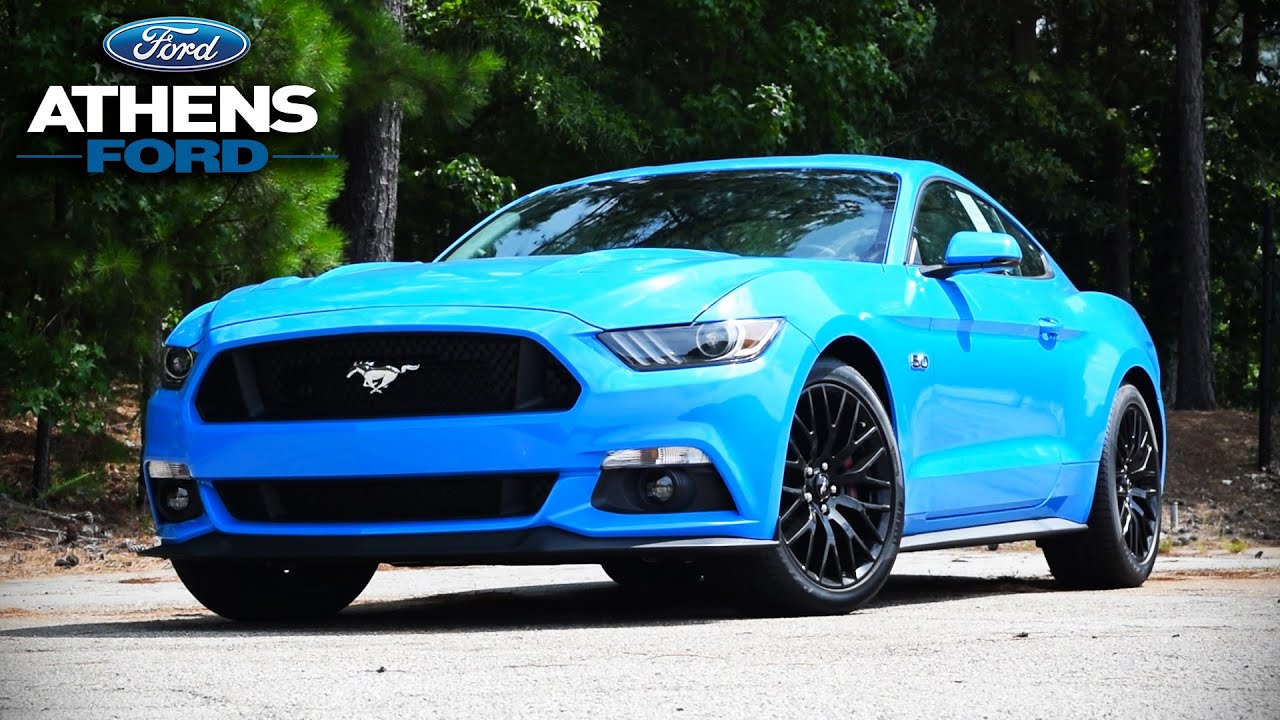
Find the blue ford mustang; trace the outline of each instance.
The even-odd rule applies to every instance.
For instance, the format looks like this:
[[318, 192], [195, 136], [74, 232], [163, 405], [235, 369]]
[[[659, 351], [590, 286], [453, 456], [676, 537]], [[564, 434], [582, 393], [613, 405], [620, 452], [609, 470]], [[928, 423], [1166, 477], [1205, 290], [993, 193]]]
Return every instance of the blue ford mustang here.
[[162, 543], [150, 552], [168, 558], [194, 596], [219, 615], [246, 620], [320, 616], [340, 611], [363, 590], [379, 562], [414, 565], [598, 562], [622, 585], [671, 588], [701, 582], [727, 586], [744, 606], [770, 613], [841, 613], [868, 602], [884, 584], [898, 552], [1037, 538], [1058, 581], [1077, 588], [1141, 585], [1155, 562], [1163, 478], [1164, 422], [1154, 344], [1133, 308], [1113, 296], [1078, 291], [1021, 224], [973, 183], [935, 164], [875, 157], [817, 156], [694, 163], [615, 172], [542, 189], [494, 213], [432, 263], [374, 263], [341, 267], [313, 279], [282, 278], [234, 291], [185, 317], [166, 342], [164, 379], [148, 406], [143, 472]]

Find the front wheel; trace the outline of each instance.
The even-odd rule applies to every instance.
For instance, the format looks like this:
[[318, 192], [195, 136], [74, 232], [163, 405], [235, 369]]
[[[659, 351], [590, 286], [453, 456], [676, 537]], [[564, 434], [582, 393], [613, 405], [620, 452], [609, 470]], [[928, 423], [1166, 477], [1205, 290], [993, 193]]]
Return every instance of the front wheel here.
[[703, 572], [698, 566], [688, 561], [658, 560], [631, 558], [623, 558], [602, 563], [602, 569], [614, 582], [631, 590], [642, 592], [654, 592], [696, 589], [703, 581]]
[[1100, 589], [1135, 587], [1142, 585], [1151, 573], [1157, 554], [1161, 515], [1159, 473], [1162, 457], [1159, 442], [1148, 406], [1140, 393], [1133, 385], [1121, 385], [1113, 403], [1098, 472], [1092, 507], [1085, 532], [1040, 541], [1046, 560], [1055, 579], [1067, 588]]
[[209, 610], [228, 619], [243, 621], [313, 620], [333, 615], [345, 608], [364, 590], [378, 565], [370, 562], [346, 562], [295, 564], [284, 564], [253, 561], [174, 559], [172, 563], [177, 574], [190, 593]]
[[789, 428], [777, 525], [778, 546], [761, 555], [739, 558], [727, 568], [739, 587], [737, 598], [749, 608], [769, 614], [845, 614], [869, 602], [886, 582], [897, 554], [903, 526], [904, 483], [896, 438], [883, 403], [865, 378], [849, 366], [824, 357], [814, 366], [802, 391]]

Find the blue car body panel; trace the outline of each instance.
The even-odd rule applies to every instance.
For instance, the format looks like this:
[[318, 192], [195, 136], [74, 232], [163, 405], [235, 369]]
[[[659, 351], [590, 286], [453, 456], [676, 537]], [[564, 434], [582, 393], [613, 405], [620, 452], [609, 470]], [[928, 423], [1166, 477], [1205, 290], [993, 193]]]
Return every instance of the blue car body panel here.
[[[576, 180], [568, 185], [659, 174], [768, 168], [873, 170], [895, 175], [900, 189], [883, 264], [814, 259], [744, 257], [696, 250], [622, 249], [575, 255], [346, 266], [311, 279], [284, 278], [241, 289], [194, 311], [172, 332], [167, 344], [194, 350], [196, 367], [181, 389], [157, 389], [148, 408], [143, 459], [186, 463], [196, 479], [205, 512], [193, 520], [168, 524], [156, 513], [158, 535], [171, 544], [210, 534], [299, 537], [470, 533], [552, 527], [585, 538], [711, 537], [773, 539], [776, 528], [785, 443], [794, 406], [814, 361], [855, 343], [870, 349], [880, 365], [906, 478], [906, 535], [1046, 518], [1083, 522], [1089, 514], [1112, 399], [1126, 376], [1159, 388], [1159, 369], [1152, 341], [1132, 307], [1115, 297], [1076, 289], [1046, 253], [1049, 277], [1027, 278], [971, 272], [937, 280], [906, 264], [915, 201], [925, 183], [940, 177], [1000, 205], [956, 173], [928, 163], [856, 155], [716, 161], [630, 170]], [[206, 423], [195, 410], [194, 394], [217, 353], [245, 345], [317, 336], [400, 331], [490, 332], [538, 341], [573, 374], [583, 389], [571, 410], [526, 413], [291, 422]], [[212, 484], [222, 479], [420, 476], [552, 470], [560, 476], [540, 510], [532, 516], [383, 523], [282, 523], [242, 521], [230, 514]], [[706, 452], [723, 478], [736, 509], [677, 513], [620, 514], [599, 509], [590, 502], [606, 454], [612, 450], [686, 445]], [[633, 371], [598, 340], [601, 330], [763, 317], [784, 319], [781, 331], [760, 358], [748, 362], [649, 372]], [[1159, 393], [1152, 393], [1153, 413], [1163, 429]], [[915, 354], [927, 354], [927, 371], [911, 367]]]

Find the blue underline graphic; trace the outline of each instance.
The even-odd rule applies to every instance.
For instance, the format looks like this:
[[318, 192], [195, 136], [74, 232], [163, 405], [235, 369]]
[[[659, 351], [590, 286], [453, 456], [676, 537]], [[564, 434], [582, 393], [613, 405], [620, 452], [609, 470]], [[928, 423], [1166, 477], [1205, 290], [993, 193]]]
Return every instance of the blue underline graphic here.
[[15, 156], [18, 159], [81, 159], [85, 156], [77, 154], [20, 154]]
[[272, 159], [337, 159], [339, 155], [320, 155], [298, 154], [278, 154], [272, 155]]

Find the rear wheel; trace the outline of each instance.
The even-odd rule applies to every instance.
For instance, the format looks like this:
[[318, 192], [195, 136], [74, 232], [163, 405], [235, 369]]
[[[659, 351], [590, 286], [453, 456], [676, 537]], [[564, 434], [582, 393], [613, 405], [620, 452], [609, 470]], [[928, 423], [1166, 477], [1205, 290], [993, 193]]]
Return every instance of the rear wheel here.
[[1159, 474], [1162, 457], [1157, 434], [1146, 402], [1134, 386], [1125, 384], [1117, 393], [1110, 416], [1087, 531], [1080, 533], [1043, 540], [1041, 544], [1051, 572], [1061, 585], [1073, 588], [1107, 589], [1140, 586], [1150, 574], [1157, 554], [1161, 517]]
[[728, 569], [738, 581], [737, 599], [748, 607], [771, 614], [836, 614], [850, 612], [871, 600], [886, 582], [897, 553], [903, 525], [904, 485], [896, 440], [885, 408], [869, 382], [853, 368], [830, 359], [821, 359], [814, 367], [801, 394], [790, 426], [778, 514], [778, 546], [763, 554], [737, 559]]
[[314, 563], [297, 565], [249, 561], [191, 559], [174, 559], [172, 563], [180, 579], [195, 598], [214, 613], [232, 620], [254, 621], [309, 620], [334, 615], [349, 605], [365, 588], [377, 567], [377, 563], [365, 562]]

